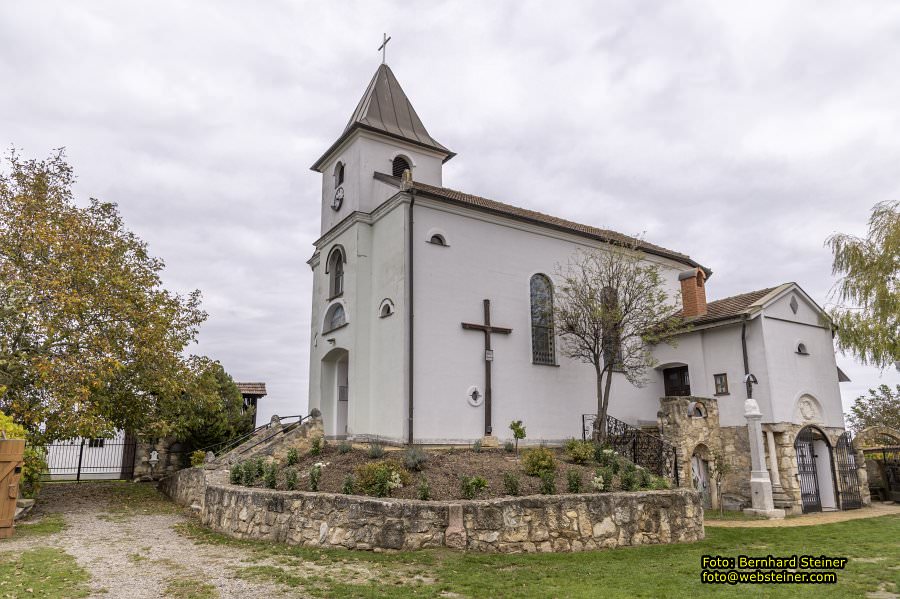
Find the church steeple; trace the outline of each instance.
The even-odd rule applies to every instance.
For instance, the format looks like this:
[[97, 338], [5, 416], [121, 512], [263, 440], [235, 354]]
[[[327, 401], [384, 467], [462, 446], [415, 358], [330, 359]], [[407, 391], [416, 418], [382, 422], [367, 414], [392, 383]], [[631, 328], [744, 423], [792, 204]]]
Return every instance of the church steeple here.
[[381, 64], [369, 84], [340, 137], [312, 166], [313, 170], [320, 171], [322, 166], [335, 149], [339, 146], [357, 129], [361, 129], [375, 132], [441, 153], [445, 162], [456, 154], [438, 142], [429, 134], [405, 93], [388, 65]]

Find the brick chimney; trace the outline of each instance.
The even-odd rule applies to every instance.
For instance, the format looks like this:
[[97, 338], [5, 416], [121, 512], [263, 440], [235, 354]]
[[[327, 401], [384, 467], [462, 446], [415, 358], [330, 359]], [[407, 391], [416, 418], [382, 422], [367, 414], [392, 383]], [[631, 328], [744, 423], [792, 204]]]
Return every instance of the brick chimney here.
[[685, 318], [689, 318], [703, 316], [707, 314], [707, 305], [705, 289], [705, 272], [700, 268], [693, 268], [679, 274], [679, 279], [681, 286], [683, 309], [682, 313]]

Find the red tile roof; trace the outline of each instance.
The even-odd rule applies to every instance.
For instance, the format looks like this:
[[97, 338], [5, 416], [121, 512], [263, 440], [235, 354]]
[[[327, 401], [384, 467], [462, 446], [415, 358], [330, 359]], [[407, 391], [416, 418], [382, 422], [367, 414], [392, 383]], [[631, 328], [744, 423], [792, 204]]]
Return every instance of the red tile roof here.
[[778, 286], [732, 296], [713, 301], [707, 302], [707, 314], [688, 320], [692, 325], [700, 325], [738, 317], [746, 313], [749, 307], [779, 287]]

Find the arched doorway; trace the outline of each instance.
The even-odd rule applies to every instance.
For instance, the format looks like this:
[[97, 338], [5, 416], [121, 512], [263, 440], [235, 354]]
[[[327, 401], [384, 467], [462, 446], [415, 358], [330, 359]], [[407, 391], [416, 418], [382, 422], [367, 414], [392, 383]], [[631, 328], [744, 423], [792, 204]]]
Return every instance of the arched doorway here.
[[321, 409], [326, 428], [326, 434], [333, 438], [344, 438], [348, 435], [349, 425], [349, 352], [341, 348], [336, 348], [331, 351], [322, 359], [320, 383], [321, 387]]
[[700, 493], [703, 505], [705, 509], [712, 509], [714, 491], [711, 484], [709, 458], [709, 451], [705, 445], [701, 444], [694, 449], [691, 459], [691, 478], [694, 489]]
[[833, 473], [832, 449], [825, 434], [815, 426], [806, 426], [798, 432], [795, 442], [795, 448], [801, 493], [802, 509], [803, 513], [820, 512], [824, 510], [834, 510], [838, 509]]

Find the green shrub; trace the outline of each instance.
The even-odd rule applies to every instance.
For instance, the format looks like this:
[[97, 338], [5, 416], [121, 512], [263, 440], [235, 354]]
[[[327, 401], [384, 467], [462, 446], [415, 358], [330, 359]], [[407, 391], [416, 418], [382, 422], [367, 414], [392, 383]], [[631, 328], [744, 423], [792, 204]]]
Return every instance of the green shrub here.
[[345, 440], [340, 442], [337, 449], [339, 454], [343, 455], [349, 453], [352, 449], [352, 444], [348, 441]]
[[523, 468], [526, 473], [531, 476], [539, 476], [545, 472], [555, 472], [556, 468], [556, 464], [555, 459], [551, 450], [545, 447], [538, 447], [529, 449], [524, 451], [522, 457]]
[[582, 477], [581, 473], [575, 470], [569, 470], [567, 473], [567, 489], [569, 493], [580, 493], [582, 485]]
[[298, 473], [296, 468], [291, 467], [286, 469], [285, 474], [285, 486], [288, 491], [293, 491], [297, 489], [298, 479]]
[[405, 451], [403, 459], [405, 467], [409, 470], [418, 472], [424, 469], [428, 458], [427, 452], [418, 447], [412, 446]]
[[[19, 481], [19, 493], [21, 497], [33, 498], [37, 495], [42, 485], [41, 476], [48, 468], [45, 452], [42, 447], [26, 444], [23, 456], [23, 465]], [[12, 417], [0, 412], [0, 430], [4, 431], [7, 439], [26, 439], [27, 437], [24, 427], [16, 423]]]
[[636, 475], [637, 471], [637, 465], [631, 461], [623, 458], [619, 461], [622, 465], [622, 469], [626, 472], [631, 473]]
[[623, 491], [632, 491], [636, 489], [638, 484], [637, 474], [633, 471], [623, 470], [619, 476], [620, 486]]
[[508, 472], [504, 473], [503, 482], [505, 494], [512, 496], [518, 496], [520, 492], [520, 481], [518, 476], [513, 473]]
[[417, 488], [417, 496], [419, 500], [426, 501], [430, 500], [430, 486], [426, 477], [422, 476], [419, 481]]
[[617, 461], [617, 456], [615, 451], [607, 446], [601, 445], [594, 445], [594, 460], [602, 467], [610, 467], [613, 462]]
[[654, 477], [654, 479], [651, 488], [655, 490], [660, 490], [669, 489], [670, 487], [669, 481], [664, 477]]
[[384, 445], [377, 440], [372, 440], [369, 444], [367, 453], [369, 458], [374, 459], [380, 459], [384, 457], [385, 453]]
[[286, 457], [286, 462], [287, 466], [291, 466], [296, 465], [299, 461], [299, 453], [296, 447], [292, 447], [288, 449]]
[[321, 477], [322, 472], [323, 464], [317, 462], [310, 467], [309, 472], [309, 490], [315, 492], [319, 491], [319, 485]]
[[264, 476], [266, 463], [260, 456], [254, 460], [255, 472], [255, 478], [260, 478]]
[[258, 461], [254, 460], [243, 463], [241, 484], [245, 486], [252, 486], [258, 478], [257, 467]]
[[614, 475], [610, 467], [601, 467], [596, 470], [594, 478], [591, 481], [591, 486], [594, 491], [599, 492], [605, 492], [611, 490]]
[[232, 465], [229, 473], [229, 477], [230, 483], [236, 485], [241, 484], [242, 480], [243, 470], [243, 462], [238, 462]]
[[367, 495], [378, 497], [389, 497], [393, 490], [409, 484], [410, 476], [407, 470], [395, 462], [387, 460], [364, 464], [356, 467], [357, 484], [360, 491]]
[[482, 451], [482, 440], [478, 439], [472, 443], [472, 450], [476, 453], [481, 453]]
[[278, 467], [276, 463], [271, 463], [266, 467], [263, 479], [265, 487], [271, 489], [275, 489], [277, 483]]
[[654, 479], [653, 475], [650, 472], [643, 468], [638, 469], [638, 484], [641, 489], [649, 489], [653, 485]]
[[540, 479], [539, 490], [541, 494], [552, 495], [556, 493], [555, 472], [547, 470], [541, 472]]
[[463, 498], [470, 500], [474, 499], [488, 487], [488, 483], [486, 479], [480, 476], [469, 477], [463, 476], [461, 479], [461, 490]]
[[508, 453], [513, 453], [515, 450], [515, 446], [513, 442], [511, 441], [506, 441], [504, 444], [504, 450]]
[[355, 493], [356, 487], [355, 480], [352, 474], [348, 474], [345, 478], [342, 485], [342, 493], [346, 495], [351, 495]]
[[312, 437], [309, 451], [309, 455], [314, 456], [319, 456], [323, 451], [325, 446], [325, 442], [324, 437], [320, 436]]
[[196, 450], [191, 453], [190, 458], [190, 463], [192, 467], [198, 467], [203, 465], [205, 461], [206, 456], [206, 452], [201, 450]]
[[521, 420], [512, 421], [509, 426], [510, 430], [512, 431], [515, 442], [514, 446], [516, 454], [518, 455], [518, 442], [521, 440], [526, 438], [526, 428]]
[[585, 464], [593, 458], [594, 454], [594, 447], [592, 443], [572, 438], [565, 443], [564, 450], [571, 461], [577, 464]]

